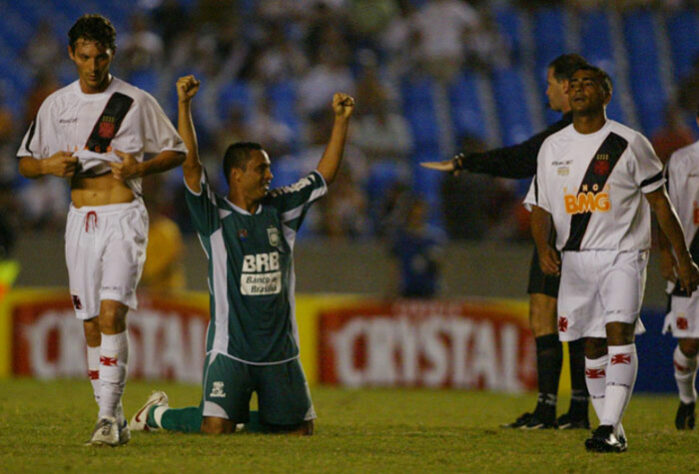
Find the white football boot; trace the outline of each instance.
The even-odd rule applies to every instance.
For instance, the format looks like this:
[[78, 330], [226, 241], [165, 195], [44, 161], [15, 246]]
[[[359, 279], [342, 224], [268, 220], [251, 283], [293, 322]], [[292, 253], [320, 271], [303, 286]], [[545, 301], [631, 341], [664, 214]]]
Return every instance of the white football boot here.
[[122, 445], [126, 444], [130, 441], [131, 437], [130, 431], [127, 420], [126, 421], [124, 414], [121, 401], [117, 407], [115, 415], [116, 417], [119, 434], [119, 444]]
[[168, 406], [168, 398], [164, 391], [153, 391], [152, 393], [145, 403], [134, 415], [131, 419], [129, 425], [130, 430], [135, 431], [152, 431], [158, 429], [148, 426], [146, 422], [149, 409], [153, 406]]
[[100, 446], [104, 445], [111, 446], [116, 446], [120, 444], [119, 439], [119, 430], [116, 418], [112, 417], [104, 417], [99, 419], [95, 426], [92, 436], [88, 444], [95, 446]]

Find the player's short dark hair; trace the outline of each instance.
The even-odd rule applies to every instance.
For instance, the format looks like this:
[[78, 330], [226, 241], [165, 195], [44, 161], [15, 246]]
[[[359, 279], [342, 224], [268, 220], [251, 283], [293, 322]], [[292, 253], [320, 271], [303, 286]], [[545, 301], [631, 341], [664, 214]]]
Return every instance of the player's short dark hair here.
[[245, 171], [247, 164], [251, 158], [251, 151], [256, 150], [263, 150], [262, 146], [258, 143], [252, 142], [238, 142], [230, 145], [227, 149], [224, 156], [223, 165], [224, 176], [227, 182], [228, 181], [232, 168], [237, 168]]
[[110, 20], [99, 14], [83, 14], [75, 23], [68, 32], [69, 42], [69, 46], [74, 52], [76, 43], [80, 38], [90, 41], [94, 41], [106, 48], [116, 52], [116, 31]]
[[575, 71], [580, 67], [588, 64], [585, 58], [578, 54], [574, 53], [567, 54], [562, 54], [549, 63], [548, 67], [553, 69], [553, 74], [557, 81], [569, 80]]
[[577, 67], [573, 74], [581, 70], [594, 72], [596, 79], [607, 95], [611, 95], [613, 90], [613, 86], [611, 78], [607, 72], [598, 67], [588, 64]]

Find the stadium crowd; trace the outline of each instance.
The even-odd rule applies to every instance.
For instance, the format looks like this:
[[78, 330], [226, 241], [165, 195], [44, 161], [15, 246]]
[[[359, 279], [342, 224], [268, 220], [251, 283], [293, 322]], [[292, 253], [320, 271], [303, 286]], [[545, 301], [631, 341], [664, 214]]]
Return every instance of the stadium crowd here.
[[[527, 60], [515, 50], [494, 20], [494, 6], [508, 4], [524, 10], [565, 4], [567, 8], [594, 9], [605, 3], [598, 0], [551, 1], [375, 0], [236, 1], [210, 0], [186, 1], [140, 1], [123, 23], [116, 22], [120, 37], [113, 71], [119, 77], [154, 94], [172, 119], [176, 112], [175, 77], [194, 72], [204, 84], [197, 120], [202, 159], [211, 177], [221, 185], [218, 158], [229, 143], [241, 139], [265, 143], [273, 160], [276, 186], [289, 183], [311, 170], [327, 133], [327, 104], [334, 90], [346, 90], [356, 97], [358, 106], [346, 154], [347, 166], [341, 172], [332, 198], [323, 200], [309, 220], [305, 234], [357, 239], [384, 235], [392, 213], [416, 192], [423, 193], [430, 207], [430, 222], [443, 228], [452, 239], [529, 239], [528, 217], [521, 207], [522, 187], [511, 181], [467, 174], [445, 178], [438, 188], [419, 186], [415, 156], [417, 152], [413, 128], [404, 115], [401, 82], [428, 75], [438, 84], [448, 85], [463, 70], [487, 77], [495, 70]], [[63, 52], [67, 43], [48, 22], [39, 22], [20, 54], [34, 77], [20, 116], [8, 106], [0, 93], [0, 191], [5, 217], [16, 230], [61, 230], [69, 198], [67, 185], [59, 179], [24, 180], [18, 173], [15, 156], [21, 137], [45, 97], [72, 78], [72, 66]], [[656, 140], [662, 156], [695, 139], [678, 118], [678, 108], [697, 97], [699, 65], [680, 85], [677, 95], [683, 102], [668, 107], [667, 124]], [[193, 232], [185, 210], [181, 174], [172, 172], [158, 185], [160, 212], [174, 219], [185, 233]], [[496, 144], [488, 137], [446, 135], [438, 152], [444, 158], [462, 149], [475, 151]], [[624, 10], [651, 6], [670, 9], [692, 7], [690, 1], [618, 0], [615, 5]], [[466, 202], [458, 198], [462, 193], [472, 197]]]

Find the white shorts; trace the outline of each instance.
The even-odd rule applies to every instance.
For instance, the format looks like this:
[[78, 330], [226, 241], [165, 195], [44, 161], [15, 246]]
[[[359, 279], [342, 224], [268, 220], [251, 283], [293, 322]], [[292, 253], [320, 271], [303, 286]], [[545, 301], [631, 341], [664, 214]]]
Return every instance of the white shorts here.
[[670, 296], [670, 308], [664, 320], [663, 333], [670, 333], [677, 338], [699, 338], [699, 291], [694, 291], [689, 297], [681, 296]]
[[139, 198], [129, 203], [100, 206], [84, 206], [78, 209], [71, 204], [67, 219], [65, 238], [65, 249], [69, 278], [70, 291], [77, 318], [83, 320], [89, 319], [99, 314], [101, 300], [117, 300], [133, 309], [137, 308], [136, 288], [140, 278], [145, 260], [148, 230], [148, 216], [145, 206]]
[[583, 337], [606, 338], [606, 324], [611, 322], [636, 323], [636, 335], [646, 331], [639, 317], [643, 298], [648, 258], [648, 251], [622, 251], [588, 250], [563, 252], [560, 288], [558, 298], [558, 320], [559, 340], [564, 341], [572, 341]]

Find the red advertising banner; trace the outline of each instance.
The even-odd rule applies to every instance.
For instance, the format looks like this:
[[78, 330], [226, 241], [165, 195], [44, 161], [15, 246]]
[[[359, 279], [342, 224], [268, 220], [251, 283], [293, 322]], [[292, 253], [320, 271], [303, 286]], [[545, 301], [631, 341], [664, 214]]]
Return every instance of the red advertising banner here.
[[[129, 313], [128, 320], [130, 347], [129, 360], [129, 378], [145, 378], [168, 379], [200, 383], [205, 349], [205, 335], [208, 319], [206, 299], [197, 294], [162, 297], [144, 294], [139, 296], [140, 301], [139, 310]], [[67, 292], [38, 294], [31, 298], [21, 298], [11, 306], [9, 315], [12, 329], [11, 373], [15, 375], [33, 376], [38, 378], [83, 377], [87, 373], [85, 345], [81, 320], [76, 320]]]
[[405, 300], [392, 303], [377, 303], [332, 310], [322, 312], [319, 319], [320, 343], [319, 351], [320, 367], [320, 382], [354, 387], [375, 386], [419, 386], [465, 388], [515, 392], [534, 389], [536, 385], [535, 346], [526, 322], [521, 313], [504, 304], [494, 303], [448, 302], [444, 301], [422, 302]]

